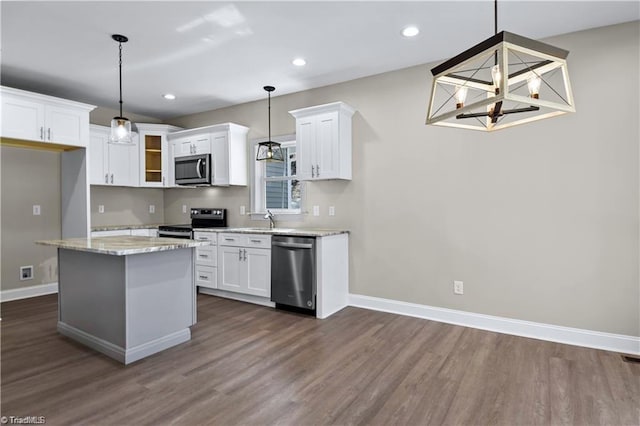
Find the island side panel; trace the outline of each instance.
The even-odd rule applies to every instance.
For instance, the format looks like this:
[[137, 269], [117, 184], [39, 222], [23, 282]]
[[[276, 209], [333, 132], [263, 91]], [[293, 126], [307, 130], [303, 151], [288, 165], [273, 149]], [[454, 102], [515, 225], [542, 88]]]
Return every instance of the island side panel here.
[[195, 321], [195, 288], [193, 278], [193, 248], [156, 252], [126, 256], [127, 260], [127, 284], [126, 288], [127, 322], [127, 348], [130, 349], [153, 342], [189, 328]]
[[122, 257], [59, 248], [58, 252], [59, 264], [59, 322], [124, 349], [125, 342], [125, 263]]
[[317, 278], [316, 317], [322, 319], [326, 318], [342, 309], [348, 305], [349, 283], [349, 233], [316, 238]]

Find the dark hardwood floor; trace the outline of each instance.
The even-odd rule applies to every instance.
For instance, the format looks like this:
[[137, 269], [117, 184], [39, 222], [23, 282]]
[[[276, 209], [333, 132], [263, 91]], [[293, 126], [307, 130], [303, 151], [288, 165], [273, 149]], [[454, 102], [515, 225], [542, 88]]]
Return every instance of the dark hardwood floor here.
[[459, 424], [468, 425], [598, 424], [615, 425], [640, 425], [640, 364], [625, 363], [619, 354], [523, 338], [350, 307], [324, 320], [204, 295], [198, 296], [198, 324], [192, 328], [193, 340], [125, 367], [56, 333], [57, 297], [53, 295], [1, 304], [1, 415], [6, 416], [45, 416], [47, 425], [141, 424], [292, 425], [338, 424], [405, 425]]

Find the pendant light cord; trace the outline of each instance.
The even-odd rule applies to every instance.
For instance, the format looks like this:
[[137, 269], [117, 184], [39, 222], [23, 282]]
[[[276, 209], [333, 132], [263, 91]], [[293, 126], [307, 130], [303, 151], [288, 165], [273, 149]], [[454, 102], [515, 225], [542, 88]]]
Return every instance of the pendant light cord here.
[[[494, 35], [498, 35], [498, 0], [494, 0]], [[494, 54], [494, 65], [498, 65], [498, 53], [497, 50]]]
[[120, 97], [119, 101], [120, 107], [120, 117], [123, 117], [122, 108], [123, 101], [122, 100], [122, 44], [123, 43], [119, 42], [119, 87]]
[[268, 126], [269, 142], [271, 142], [271, 131], [270, 114], [271, 110], [270, 101], [270, 92], [268, 92]]

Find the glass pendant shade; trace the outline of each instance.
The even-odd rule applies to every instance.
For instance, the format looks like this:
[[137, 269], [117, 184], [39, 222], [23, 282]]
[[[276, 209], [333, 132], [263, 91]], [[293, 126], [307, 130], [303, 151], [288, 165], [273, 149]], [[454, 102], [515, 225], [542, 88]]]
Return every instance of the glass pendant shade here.
[[114, 117], [111, 121], [111, 135], [110, 139], [112, 143], [132, 143], [132, 136], [131, 121], [124, 117]]
[[575, 111], [574, 103], [566, 61], [568, 51], [534, 40], [502, 31], [432, 69], [433, 80], [426, 124], [485, 131], [498, 130]]
[[258, 147], [256, 158], [257, 161], [284, 161], [284, 156], [280, 144], [276, 142], [270, 141], [264, 142], [259, 142]]

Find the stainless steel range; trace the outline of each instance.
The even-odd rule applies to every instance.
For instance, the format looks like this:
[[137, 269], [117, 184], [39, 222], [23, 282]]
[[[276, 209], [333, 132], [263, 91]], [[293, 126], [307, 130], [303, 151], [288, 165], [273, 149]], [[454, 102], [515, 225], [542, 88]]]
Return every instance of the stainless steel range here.
[[191, 224], [165, 225], [158, 226], [158, 236], [163, 237], [189, 239], [193, 239], [193, 228], [220, 228], [227, 227], [226, 213], [226, 209], [214, 208], [192, 208], [190, 214], [191, 220]]

